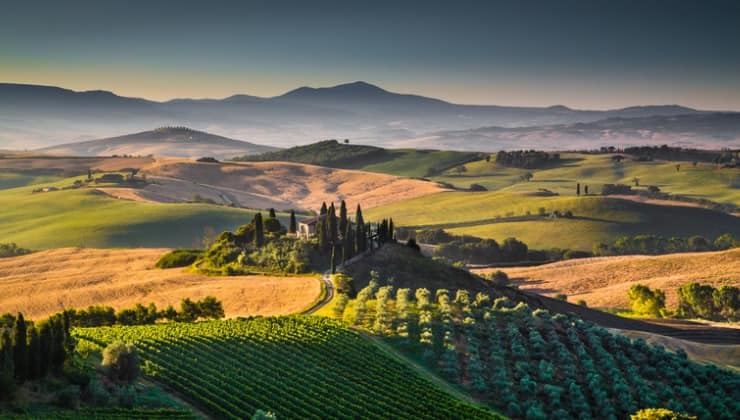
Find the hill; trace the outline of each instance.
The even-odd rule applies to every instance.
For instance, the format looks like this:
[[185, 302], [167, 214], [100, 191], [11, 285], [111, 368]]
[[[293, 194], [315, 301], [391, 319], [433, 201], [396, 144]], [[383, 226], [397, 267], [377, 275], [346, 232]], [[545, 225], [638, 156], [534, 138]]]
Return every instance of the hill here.
[[[78, 141], [112, 136], [124, 132], [135, 132], [143, 127], [160, 126], [174, 123], [204, 130], [216, 129], [228, 137], [251, 139], [258, 143], [286, 146], [309, 143], [319, 138], [346, 138], [350, 132], [354, 141], [378, 145], [387, 145], [410, 139], [423, 143], [433, 133], [493, 126], [502, 127], [545, 126], [556, 124], [588, 123], [609, 118], [632, 118], [659, 115], [676, 116], [703, 112], [679, 106], [648, 106], [600, 111], [571, 109], [563, 106], [547, 107], [527, 107], [467, 105], [455, 104], [424, 96], [391, 92], [365, 82], [354, 82], [323, 88], [301, 87], [285, 94], [267, 98], [244, 95], [235, 95], [222, 99], [178, 99], [162, 102], [122, 97], [106, 91], [77, 92], [56, 87], [0, 83], [0, 127], [4, 135], [4, 148], [50, 147], [59, 144], [59, 138]], [[532, 136], [526, 147], [553, 148], [560, 144], [543, 137]], [[465, 140], [451, 148], [460, 149], [476, 143], [471, 135], [471, 141]], [[502, 147], [503, 143], [480, 149], [492, 151]], [[403, 147], [432, 148], [407, 143]], [[521, 141], [516, 148], [525, 147]]]
[[434, 175], [455, 166], [480, 159], [481, 155], [476, 153], [430, 150], [398, 149], [385, 149], [373, 146], [349, 144], [343, 144], [336, 140], [326, 140], [308, 145], [292, 147], [288, 149], [256, 155], [244, 156], [234, 159], [240, 161], [279, 161], [303, 163], [337, 168], [356, 169], [406, 176], [423, 177]]
[[604, 329], [571, 315], [556, 314], [513, 302], [496, 294], [474, 295], [470, 293], [441, 291], [433, 293], [426, 289], [397, 289], [391, 287], [365, 288], [352, 300], [342, 300], [344, 307], [339, 307], [334, 314], [354, 326], [383, 339], [399, 352], [419, 361], [452, 384], [463, 387], [473, 396], [514, 418], [625, 418], [641, 408], [662, 407], [697, 415], [702, 418], [735, 418], [740, 412], [736, 374], [687, 360], [685, 353], [672, 354], [661, 347], [650, 347], [642, 340], [633, 341], [623, 335], [613, 335]]
[[114, 249], [62, 248], [16, 257], [0, 259], [0, 312], [23, 313], [30, 319], [40, 319], [67, 308], [86, 308], [91, 305], [111, 306], [118, 310], [132, 307], [139, 302], [145, 305], [153, 302], [162, 309], [171, 304], [177, 308], [183, 298], [197, 300], [211, 294], [222, 302], [227, 316], [281, 315], [299, 312], [309, 307], [320, 296], [321, 288], [319, 280], [312, 276], [293, 277], [247, 276], [213, 277], [192, 273], [183, 268], [165, 269], [154, 269], [155, 262], [168, 250], [164, 249]]
[[[0, 206], [0, 236], [4, 241], [15, 242], [30, 249], [45, 249], [74, 246], [93, 247], [201, 247], [205, 236], [215, 235], [224, 230], [233, 230], [252, 219], [255, 211], [205, 204], [174, 204], [148, 203], [114, 199], [95, 189], [89, 188], [62, 190], [45, 193], [32, 193], [33, 186], [0, 190], [0, 202], [14, 204]], [[65, 178], [54, 183], [42, 184], [61, 188], [70, 186], [74, 178]]]
[[99, 347], [124, 338], [137, 346], [145, 367], [144, 371], [216, 418], [249, 418], [259, 409], [275, 413], [278, 418], [320, 419], [327, 418], [403, 418], [432, 417], [444, 419], [493, 419], [501, 417], [492, 411], [458, 399], [361, 335], [337, 322], [321, 317], [293, 316], [192, 323], [175, 323], [148, 326], [75, 329], [74, 336], [89, 346]]
[[183, 127], [163, 127], [153, 130], [132, 134], [96, 140], [58, 145], [37, 150], [38, 152], [52, 155], [89, 156], [134, 155], [141, 156], [151, 155], [155, 156], [197, 158], [207, 156], [219, 159], [228, 158], [239, 155], [269, 152], [278, 148], [254, 144]]
[[[521, 289], [550, 296], [561, 293], [567, 294], [569, 301], [585, 300], [590, 307], [617, 309], [629, 308], [628, 289], [635, 284], [642, 284], [665, 291], [667, 307], [672, 308], [677, 305], [676, 289], [693, 281], [718, 287], [722, 285], [736, 285], [740, 283], [740, 248], [727, 251], [664, 255], [658, 256], [625, 256], [592, 258], [564, 261], [533, 267], [501, 268]], [[497, 269], [473, 270], [477, 273], [486, 273]]]
[[548, 148], [553, 149], [584, 150], [616, 145], [621, 147], [630, 146], [670, 144], [683, 147], [740, 148], [740, 113], [686, 113], [675, 115], [642, 115], [629, 118], [621, 117], [606, 118], [595, 121], [565, 124], [519, 127], [484, 127], [462, 130], [449, 130], [426, 134], [418, 138], [395, 140], [391, 144], [396, 147], [410, 147], [484, 151], [493, 152], [500, 150]]
[[[633, 185], [636, 177], [640, 185], [635, 190], [646, 189], [648, 185], [658, 186], [662, 191], [674, 194], [680, 194], [740, 206], [740, 168], [719, 168], [713, 163], [698, 162], [694, 165], [688, 162], [661, 160], [642, 162], [633, 160], [631, 155], [620, 155], [626, 158], [616, 165], [613, 159], [614, 154], [561, 153], [558, 161], [549, 163], [540, 168], [526, 169], [504, 165], [496, 162], [495, 157], [489, 162], [483, 160], [467, 163], [464, 171], [449, 170], [432, 179], [465, 188], [474, 183], [481, 185], [490, 190], [502, 190], [536, 195], [540, 189], [546, 189], [563, 196], [576, 197], [575, 187], [578, 182], [583, 187], [589, 185], [592, 193], [600, 194], [602, 185], [608, 183]], [[528, 172], [534, 175], [530, 181], [524, 183], [520, 177]], [[680, 165], [680, 170], [676, 171], [676, 165]], [[720, 152], [715, 151], [715, 157]]]
[[[371, 209], [364, 215], [369, 221], [392, 217], [397, 226], [404, 226], [414, 229], [442, 228], [456, 234], [465, 234], [502, 241], [508, 237], [516, 237], [536, 249], [563, 248], [591, 250], [596, 242], [610, 243], [624, 235], [653, 234], [667, 237], [701, 235], [713, 238], [725, 233], [740, 235], [740, 224], [737, 217], [703, 208], [642, 203], [602, 196], [571, 197], [563, 196], [541, 196], [503, 191], [474, 193], [470, 192], [445, 192], [417, 198]], [[559, 217], [554, 219], [546, 216], [555, 211], [574, 213], [572, 218]], [[545, 215], [540, 215], [541, 208]]]

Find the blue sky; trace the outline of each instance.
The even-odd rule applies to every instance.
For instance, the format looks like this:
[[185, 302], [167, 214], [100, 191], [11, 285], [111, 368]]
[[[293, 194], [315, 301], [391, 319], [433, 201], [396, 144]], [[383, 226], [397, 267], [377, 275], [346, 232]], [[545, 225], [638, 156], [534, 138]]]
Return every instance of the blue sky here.
[[103, 89], [126, 95], [162, 100], [177, 97], [224, 97], [238, 92], [270, 97], [302, 85], [321, 86], [364, 80], [394, 91], [419, 93], [456, 102], [537, 106], [559, 104], [580, 108], [604, 109], [631, 105], [675, 103], [702, 108], [740, 110], [740, 1], [612, 1], [594, 0], [572, 1], [316, 1], [31, 1], [3, 3], [0, 15], [0, 81], [57, 85], [78, 90]]

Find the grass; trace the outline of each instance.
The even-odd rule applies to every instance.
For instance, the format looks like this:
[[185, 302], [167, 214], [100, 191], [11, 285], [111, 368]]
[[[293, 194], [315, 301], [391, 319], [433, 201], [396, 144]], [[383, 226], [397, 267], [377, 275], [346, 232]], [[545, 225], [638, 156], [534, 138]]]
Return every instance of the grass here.
[[[15, 242], [26, 248], [45, 249], [73, 246], [96, 247], [202, 247], [204, 237], [215, 235], [224, 230], [233, 230], [240, 225], [250, 222], [255, 211], [204, 204], [167, 204], [138, 202], [114, 199], [93, 189], [80, 189], [57, 191], [45, 193], [31, 193], [32, 187], [21, 187], [0, 191], [0, 202], [7, 203], [0, 207], [0, 237], [7, 242]], [[48, 185], [62, 187], [71, 185], [75, 178], [68, 178]]]
[[358, 166], [357, 169], [373, 172], [379, 172], [402, 176], [417, 177], [424, 177], [429, 175], [430, 170], [440, 169], [446, 169], [477, 158], [478, 154], [474, 153], [450, 151], [419, 150], [413, 149], [394, 149], [392, 150], [387, 150], [388, 159], [384, 161]]
[[[467, 188], [472, 183], [480, 184], [492, 191], [497, 190], [528, 193], [544, 188], [565, 196], [575, 196], [575, 185], [580, 182], [582, 186], [589, 185], [591, 193], [600, 193], [602, 185], [608, 183], [619, 183], [634, 185], [633, 179], [637, 177], [641, 186], [654, 185], [669, 193], [687, 195], [719, 202], [740, 205], [740, 169], [717, 169], [716, 165], [708, 163], [698, 163], [695, 167], [687, 162], [681, 162], [681, 171], [676, 171], [675, 162], [658, 161], [650, 162], [637, 162], [627, 159], [617, 166], [611, 160], [611, 155], [566, 154], [561, 155], [561, 163], [542, 169], [520, 169], [482, 160], [466, 164], [466, 172], [459, 175], [452, 170], [432, 179], [449, 183], [462, 188]], [[519, 176], [530, 171], [534, 177], [530, 182], [522, 182]]]
[[[654, 256], [625, 256], [590, 258], [564, 261], [534, 267], [512, 268], [501, 268], [522, 289], [550, 296], [562, 293], [566, 294], [571, 303], [583, 298], [590, 307], [605, 308], [619, 310], [629, 307], [628, 291], [633, 284], [644, 284], [652, 289], [659, 288], [666, 293], [666, 306], [672, 311], [678, 304], [676, 289], [691, 282], [710, 284], [717, 288], [723, 285], [737, 285], [740, 281], [740, 249], [716, 252], [689, 253]], [[478, 273], [492, 272], [497, 269], [472, 270]]]
[[20, 171], [16, 172], [10, 171], [4, 171], [0, 173], [0, 190], [1, 190], [43, 183], [55, 182], [61, 179], [61, 177], [55, 175], [49, 174], [49, 171]]
[[[595, 242], [610, 242], [623, 235], [652, 234], [667, 236], [681, 236], [702, 235], [713, 239], [724, 233], [740, 234], [740, 223], [737, 217], [700, 208], [648, 204], [600, 196], [576, 197], [561, 196], [543, 197], [507, 191], [478, 193], [464, 192], [444, 192], [370, 209], [365, 212], [365, 220], [378, 220], [385, 217], [392, 217], [396, 226], [409, 226], [419, 229], [444, 228], [455, 234], [466, 234], [499, 240], [513, 236], [524, 241], [532, 248], [565, 248], [591, 250]], [[538, 215], [541, 207], [548, 213], [556, 210], [573, 212], [574, 218], [547, 219]]]
[[176, 308], [184, 298], [198, 300], [210, 294], [223, 302], [226, 316], [284, 315], [300, 312], [313, 303], [321, 293], [321, 281], [315, 276], [270, 276], [262, 275], [211, 277], [180, 268], [166, 269], [154, 269], [155, 262], [168, 251], [164, 249], [88, 249], [67, 248], [40, 252], [24, 256], [0, 259], [0, 312], [22, 312], [31, 319], [39, 319], [66, 308], [83, 308], [93, 304], [111, 306], [118, 310], [132, 307], [139, 302], [145, 305], [154, 302], [160, 309], [172, 304]]

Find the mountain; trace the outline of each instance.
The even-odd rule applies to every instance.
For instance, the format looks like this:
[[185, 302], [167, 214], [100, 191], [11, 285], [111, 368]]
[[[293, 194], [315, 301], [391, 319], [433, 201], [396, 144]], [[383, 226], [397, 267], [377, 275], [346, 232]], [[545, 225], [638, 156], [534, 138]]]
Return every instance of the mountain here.
[[123, 97], [104, 91], [77, 92], [56, 87], [13, 84], [0, 84], [0, 148], [26, 149], [112, 136], [117, 133], [141, 131], [142, 127], [161, 126], [188, 126], [198, 130], [219, 132], [231, 137], [246, 138], [260, 143], [287, 146], [310, 143], [325, 138], [349, 138], [355, 143], [387, 145], [437, 132], [461, 131], [493, 126], [512, 129], [594, 122], [610, 118], [642, 118], [656, 116], [700, 115], [707, 112], [674, 105], [643, 106], [603, 111], [578, 110], [559, 105], [548, 107], [516, 107], [488, 105], [461, 105], [423, 96], [391, 92], [369, 83], [359, 81], [351, 83], [319, 88], [301, 87], [278, 96], [267, 98], [240, 94], [221, 99], [193, 99], [183, 98], [160, 102]]
[[244, 154], [248, 155], [279, 150], [274, 147], [260, 145], [228, 138], [183, 127], [164, 127], [150, 131], [90, 141], [71, 143], [39, 149], [38, 151], [47, 154], [62, 155], [85, 156], [138, 155], [149, 155], [175, 157], [197, 158], [206, 156], [221, 159]]
[[[451, 130], [429, 133], [418, 138], [401, 140], [391, 143], [396, 147], [435, 148], [493, 152], [504, 149], [528, 149], [532, 148], [560, 150], [593, 149], [603, 146], [668, 145], [697, 148], [740, 148], [740, 113], [719, 113], [692, 113], [672, 115], [658, 115], [631, 118], [613, 117], [591, 122], [510, 128], [494, 126], [463, 130]], [[681, 109], [674, 107], [667, 107], [666, 110]]]

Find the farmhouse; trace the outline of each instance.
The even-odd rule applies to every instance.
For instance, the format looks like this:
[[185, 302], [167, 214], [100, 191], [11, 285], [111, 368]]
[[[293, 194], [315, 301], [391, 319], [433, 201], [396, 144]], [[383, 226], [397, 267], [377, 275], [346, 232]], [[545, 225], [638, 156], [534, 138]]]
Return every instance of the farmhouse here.
[[297, 236], [307, 240], [315, 236], [316, 232], [316, 226], [321, 220], [323, 216], [318, 216], [309, 218], [298, 221], [298, 227]]

